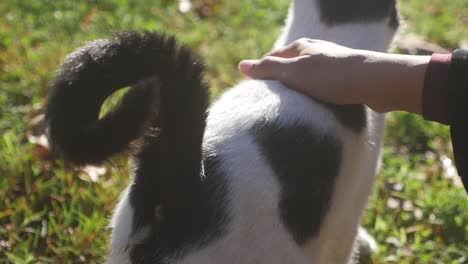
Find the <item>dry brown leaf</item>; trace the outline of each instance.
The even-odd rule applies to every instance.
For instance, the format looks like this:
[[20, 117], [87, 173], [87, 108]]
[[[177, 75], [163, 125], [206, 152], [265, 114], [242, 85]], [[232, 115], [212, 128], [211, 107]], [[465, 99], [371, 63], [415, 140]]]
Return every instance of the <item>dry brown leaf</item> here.
[[461, 179], [458, 174], [457, 170], [453, 161], [446, 155], [440, 155], [440, 160], [444, 169], [444, 176], [447, 178], [452, 180], [455, 186], [462, 187], [463, 185]]
[[179, 4], [178, 6], [179, 12], [184, 13], [190, 12], [192, 9], [192, 4], [191, 0], [179, 0]]
[[387, 207], [391, 209], [395, 209], [399, 207], [400, 205], [400, 201], [394, 198], [390, 197], [389, 197], [387, 201]]
[[107, 172], [107, 168], [103, 166], [99, 166], [87, 165], [88, 166], [81, 167], [78, 169], [82, 172], [79, 176], [79, 178], [85, 181], [92, 182], [100, 182], [102, 176], [106, 174]]

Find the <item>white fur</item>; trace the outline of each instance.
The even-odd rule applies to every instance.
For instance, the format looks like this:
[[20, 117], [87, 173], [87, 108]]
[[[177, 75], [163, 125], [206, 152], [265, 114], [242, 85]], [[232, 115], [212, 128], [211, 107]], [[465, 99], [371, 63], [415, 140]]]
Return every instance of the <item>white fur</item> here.
[[333, 42], [353, 48], [380, 51], [387, 51], [395, 31], [388, 26], [388, 18], [381, 21], [373, 22], [340, 24], [336, 26], [328, 26], [320, 21], [320, 17], [317, 5], [319, 4], [314, 0], [295, 0], [291, 5], [285, 27], [281, 35], [275, 43], [274, 48], [278, 48], [286, 45], [297, 39], [307, 37], [307, 38], [327, 40]]
[[112, 251], [106, 263], [111, 264], [123, 264], [130, 263], [128, 252], [129, 248], [133, 222], [133, 209], [129, 202], [129, 197], [130, 185], [123, 193], [117, 206], [115, 212], [111, 221], [112, 234], [111, 245]]
[[[342, 126], [328, 110], [313, 100], [287, 88], [277, 81], [250, 81], [242, 82], [224, 94], [210, 109], [203, 146], [204, 150], [222, 157], [225, 161], [222, 168], [227, 176], [230, 221], [225, 236], [202, 249], [193, 251], [181, 259], [175, 260], [167, 259], [165, 263], [191, 264], [214, 263], [234, 264], [273, 263], [321, 263], [330, 264], [347, 263], [350, 259], [362, 212], [366, 205], [372, 187], [380, 153], [385, 117], [371, 112], [371, 119], [361, 134], [356, 134]], [[280, 194], [280, 186], [270, 166], [262, 156], [249, 131], [253, 124], [260, 119], [271, 120], [279, 120], [280, 124], [287, 126], [293, 122], [298, 122], [311, 128], [319, 135], [334, 135], [343, 142], [343, 153], [342, 162], [331, 201], [331, 206], [324, 218], [319, 234], [303, 247], [298, 247], [279, 219], [278, 207]], [[387, 25], [387, 21], [363, 24], [350, 24], [343, 26], [329, 27], [320, 22], [315, 1], [309, 0], [296, 0], [290, 9], [285, 29], [275, 44], [275, 48], [283, 46], [298, 38], [304, 37], [324, 39], [357, 48], [386, 51], [394, 33]], [[112, 241], [113, 254], [108, 263], [127, 263], [127, 257], [123, 250], [131, 240], [131, 208], [128, 202], [128, 195], [125, 193], [114, 215]]]

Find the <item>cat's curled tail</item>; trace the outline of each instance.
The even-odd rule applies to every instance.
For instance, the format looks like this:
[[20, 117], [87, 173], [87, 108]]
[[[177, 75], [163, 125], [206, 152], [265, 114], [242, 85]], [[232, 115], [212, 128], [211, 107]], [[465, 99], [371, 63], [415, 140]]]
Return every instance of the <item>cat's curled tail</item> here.
[[[168, 158], [190, 160], [195, 167], [199, 166], [201, 158], [201, 146], [205, 126], [206, 110], [208, 102], [207, 85], [203, 80], [204, 68], [188, 48], [178, 44], [173, 37], [153, 32], [138, 33], [132, 32], [117, 33], [113, 38], [94, 41], [70, 54], [67, 58], [52, 85], [47, 108], [46, 117], [52, 146], [68, 160], [80, 164], [101, 162], [113, 154], [125, 149], [131, 141], [141, 136], [150, 126], [158, 130], [158, 144], [162, 153], [167, 152]], [[115, 110], [99, 119], [100, 110], [104, 100], [116, 90], [132, 85]]]

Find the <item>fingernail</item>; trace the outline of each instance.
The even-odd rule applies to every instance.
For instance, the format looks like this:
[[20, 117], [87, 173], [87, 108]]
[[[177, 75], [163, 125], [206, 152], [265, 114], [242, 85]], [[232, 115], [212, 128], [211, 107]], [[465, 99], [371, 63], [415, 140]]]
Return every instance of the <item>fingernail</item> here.
[[251, 72], [251, 68], [252, 69], [255, 62], [254, 60], [244, 60], [239, 63], [239, 67], [238, 67], [241, 73], [247, 76], [250, 76]]

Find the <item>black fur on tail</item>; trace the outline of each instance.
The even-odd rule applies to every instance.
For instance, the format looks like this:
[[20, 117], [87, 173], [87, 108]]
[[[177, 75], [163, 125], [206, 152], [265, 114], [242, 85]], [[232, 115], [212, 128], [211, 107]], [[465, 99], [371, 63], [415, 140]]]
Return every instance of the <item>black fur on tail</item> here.
[[[124, 32], [115, 35], [112, 39], [94, 41], [69, 55], [53, 83], [46, 114], [52, 146], [70, 160], [79, 164], [101, 162], [113, 154], [123, 150], [128, 146], [130, 141], [140, 137], [149, 126], [157, 126], [161, 133], [158, 141], [175, 156], [183, 152], [183, 157], [194, 161], [199, 165], [201, 158], [201, 146], [205, 125], [205, 114], [208, 102], [207, 86], [203, 80], [203, 67], [188, 48], [178, 45], [173, 37], [153, 32], [138, 33], [132, 32]], [[107, 97], [117, 90], [130, 85], [134, 85], [124, 96], [119, 106], [111, 113], [100, 119], [99, 114], [102, 104]]]

